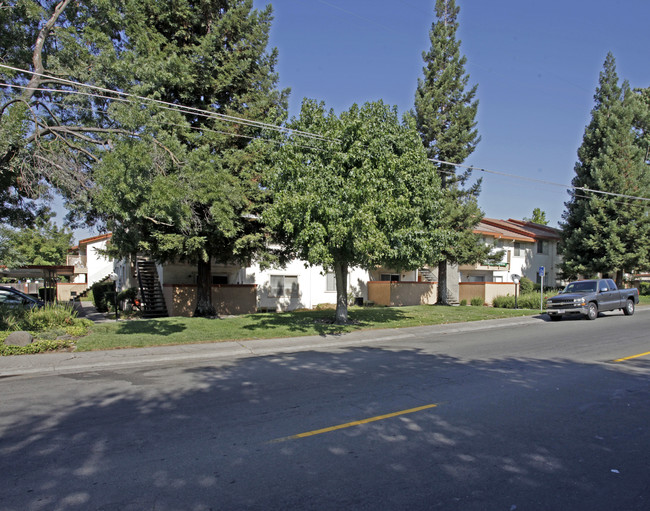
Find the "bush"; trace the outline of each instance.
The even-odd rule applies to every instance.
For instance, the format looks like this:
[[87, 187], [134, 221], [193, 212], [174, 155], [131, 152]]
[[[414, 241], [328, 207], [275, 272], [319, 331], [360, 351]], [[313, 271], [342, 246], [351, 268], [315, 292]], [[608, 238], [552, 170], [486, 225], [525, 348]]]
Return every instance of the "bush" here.
[[0, 356], [18, 355], [25, 354], [33, 354], [64, 349], [67, 348], [72, 348], [75, 344], [70, 340], [43, 340], [41, 341], [37, 341], [23, 347], [19, 346], [11, 346], [0, 344]]
[[520, 280], [519, 287], [519, 291], [521, 295], [525, 295], [532, 292], [534, 288], [534, 284], [531, 280], [526, 277], [522, 277]]
[[461, 307], [462, 306], [466, 306], [467, 305], [467, 301], [466, 299], [462, 299], [460, 302]]
[[93, 284], [92, 288], [93, 301], [94, 305], [98, 312], [108, 312], [109, 308], [109, 304], [113, 304], [115, 292], [115, 284], [109, 281], [107, 282], [100, 282]]
[[[57, 342], [61, 336], [78, 337], [86, 335], [93, 322], [87, 319], [77, 318], [77, 313], [69, 304], [48, 304], [41, 308], [28, 309], [18, 308], [0, 308], [0, 345], [11, 331], [29, 331], [36, 339]], [[1, 354], [37, 353], [43, 351], [49, 351], [56, 348], [51, 345], [30, 348], [26, 351], [20, 352], [12, 349], [9, 353], [2, 350]], [[38, 341], [29, 346], [35, 345]]]
[[484, 304], [484, 299], [481, 297], [472, 297], [470, 302], [472, 306], [483, 306]]
[[118, 301], [129, 301], [133, 302], [137, 298], [138, 288], [134, 287], [121, 291], [118, 295]]
[[639, 289], [639, 294], [645, 296], [646, 296], [650, 295], [650, 282], [640, 282], [638, 287]]
[[[539, 309], [540, 303], [540, 295], [536, 293], [532, 292], [517, 297], [517, 307], [524, 309]], [[515, 309], [515, 297], [510, 295], [506, 296], [502, 296], [496, 297], [493, 301], [493, 307], [498, 308], [504, 308]]]
[[38, 295], [41, 300], [48, 302], [54, 302], [55, 298], [55, 288], [48, 288], [40, 287], [38, 290]]

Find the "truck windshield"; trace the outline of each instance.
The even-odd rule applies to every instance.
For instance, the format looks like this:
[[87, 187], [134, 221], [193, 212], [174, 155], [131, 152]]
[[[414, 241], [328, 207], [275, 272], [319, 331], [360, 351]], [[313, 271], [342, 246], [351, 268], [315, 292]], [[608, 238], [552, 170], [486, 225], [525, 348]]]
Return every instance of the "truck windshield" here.
[[574, 282], [567, 285], [563, 292], [564, 293], [571, 293], [592, 292], [596, 292], [597, 288], [597, 282], [593, 281], [586, 281], [584, 282]]

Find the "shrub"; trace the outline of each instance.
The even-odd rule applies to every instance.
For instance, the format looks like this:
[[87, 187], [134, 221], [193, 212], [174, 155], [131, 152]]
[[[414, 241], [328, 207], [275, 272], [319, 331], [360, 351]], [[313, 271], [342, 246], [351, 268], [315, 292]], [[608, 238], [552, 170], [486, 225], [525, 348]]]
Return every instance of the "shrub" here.
[[113, 304], [115, 289], [115, 284], [109, 281], [107, 282], [100, 282], [93, 284], [92, 288], [93, 301], [94, 305], [98, 312], [108, 312], [109, 308], [109, 304]]
[[515, 301], [514, 296], [508, 295], [506, 296], [498, 296], [493, 299], [493, 307], [498, 308], [502, 308], [515, 309]]
[[38, 295], [41, 300], [48, 302], [54, 302], [55, 298], [55, 289], [53, 288], [48, 288], [40, 287], [38, 290]]
[[20, 327], [28, 310], [22, 308], [10, 307], [4, 305], [0, 307], [0, 330], [14, 331], [23, 329]]
[[534, 283], [529, 279], [527, 277], [523, 277], [520, 279], [519, 288], [520, 294], [523, 295], [527, 294], [532, 292], [534, 287]]
[[650, 282], [640, 282], [638, 287], [639, 289], [639, 294], [642, 295], [646, 296], [650, 295]]
[[466, 306], [467, 305], [467, 301], [466, 299], [462, 299], [460, 302], [461, 307], [462, 306]]
[[[540, 294], [532, 292], [517, 297], [517, 307], [524, 309], [539, 309], [540, 303]], [[496, 297], [493, 301], [493, 307], [498, 308], [504, 308], [515, 309], [515, 297], [510, 295], [506, 296], [502, 296]]]
[[50, 330], [59, 327], [70, 326], [74, 324], [74, 320], [78, 313], [68, 304], [46, 304], [44, 307], [31, 309], [26, 312], [22, 322], [21, 329], [36, 332]]
[[[47, 304], [43, 307], [31, 309], [0, 307], [0, 331], [29, 331], [35, 334], [50, 332], [39, 337], [58, 335], [68, 335], [77, 337], [86, 334], [92, 322], [86, 319], [78, 318], [76, 310], [68, 304]], [[67, 330], [72, 329], [73, 334]]]
[[472, 306], [483, 306], [484, 304], [484, 299], [481, 297], [472, 297], [470, 302]]
[[70, 340], [43, 340], [41, 341], [37, 341], [23, 347], [19, 346], [11, 346], [0, 344], [0, 356], [43, 353], [41, 352], [54, 351], [73, 347], [74, 343]]
[[138, 288], [134, 287], [121, 291], [118, 295], [118, 301], [133, 301], [137, 298]]

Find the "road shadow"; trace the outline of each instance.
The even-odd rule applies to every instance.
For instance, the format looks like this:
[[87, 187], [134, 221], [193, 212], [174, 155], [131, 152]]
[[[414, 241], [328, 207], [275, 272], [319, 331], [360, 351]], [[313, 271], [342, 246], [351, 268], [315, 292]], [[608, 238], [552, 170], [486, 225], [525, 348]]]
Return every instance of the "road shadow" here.
[[[0, 499], [0, 510], [72, 509], [192, 509], [337, 509], [531, 509], [648, 510], [650, 487], [647, 469], [650, 458], [650, 362], [639, 360], [624, 364], [586, 364], [564, 359], [550, 360], [511, 357], [498, 360], [467, 360], [420, 349], [349, 348], [327, 353], [316, 351], [206, 363], [199, 366], [156, 367], [91, 372], [46, 378], [6, 379], [0, 417], [0, 469], [4, 483]], [[32, 389], [29, 401], [13, 398], [7, 383]], [[436, 407], [389, 417], [383, 416], [432, 404]], [[338, 429], [320, 430], [353, 422], [360, 423]], [[295, 435], [322, 431], [301, 438]]]

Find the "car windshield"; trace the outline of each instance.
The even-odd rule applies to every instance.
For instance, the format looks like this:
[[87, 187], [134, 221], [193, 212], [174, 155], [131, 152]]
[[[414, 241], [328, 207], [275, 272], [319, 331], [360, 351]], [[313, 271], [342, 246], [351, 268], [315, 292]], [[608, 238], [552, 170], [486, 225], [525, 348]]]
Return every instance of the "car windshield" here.
[[586, 281], [582, 282], [574, 282], [567, 285], [563, 292], [564, 293], [577, 293], [596, 292], [597, 288], [597, 282], [593, 281]]

